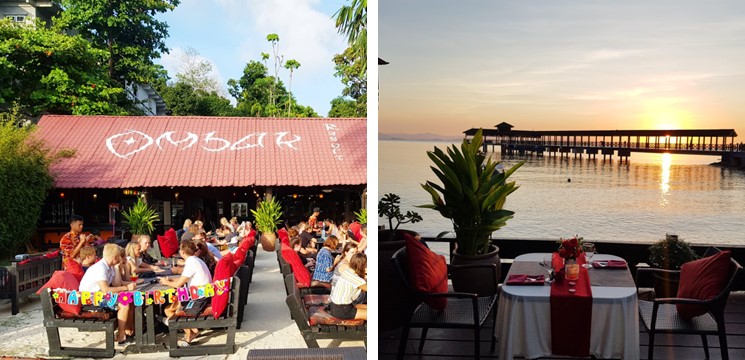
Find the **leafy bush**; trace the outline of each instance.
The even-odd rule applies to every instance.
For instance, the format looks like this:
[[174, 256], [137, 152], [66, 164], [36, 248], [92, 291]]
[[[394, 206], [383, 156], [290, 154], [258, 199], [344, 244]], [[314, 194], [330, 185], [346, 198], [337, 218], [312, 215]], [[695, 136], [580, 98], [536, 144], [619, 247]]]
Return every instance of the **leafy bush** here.
[[356, 220], [362, 224], [367, 224], [367, 209], [363, 208], [358, 211], [360, 212], [354, 212], [354, 213]]
[[129, 226], [130, 230], [133, 235], [151, 235], [155, 229], [154, 228], [154, 223], [159, 221], [159, 216], [155, 209], [148, 206], [146, 202], [141, 197], [133, 207], [121, 213], [125, 220], [124, 222]]
[[277, 225], [284, 222], [280, 219], [283, 213], [280, 204], [273, 198], [270, 200], [265, 200], [260, 202], [256, 210], [251, 210], [252, 214], [254, 215], [256, 228], [262, 233], [274, 233], [277, 229]]
[[72, 156], [74, 152], [66, 151], [54, 154], [40, 141], [30, 137], [34, 130], [34, 126], [21, 126], [17, 106], [7, 113], [0, 113], [0, 203], [2, 207], [0, 211], [0, 257], [4, 258], [16, 254], [34, 233], [47, 193], [53, 187], [53, 178], [49, 171], [49, 167], [57, 158]]
[[649, 249], [649, 265], [658, 268], [670, 270], [679, 270], [684, 263], [700, 258], [692, 249], [688, 243], [680, 239], [676, 236], [667, 235], [665, 239], [657, 240]]

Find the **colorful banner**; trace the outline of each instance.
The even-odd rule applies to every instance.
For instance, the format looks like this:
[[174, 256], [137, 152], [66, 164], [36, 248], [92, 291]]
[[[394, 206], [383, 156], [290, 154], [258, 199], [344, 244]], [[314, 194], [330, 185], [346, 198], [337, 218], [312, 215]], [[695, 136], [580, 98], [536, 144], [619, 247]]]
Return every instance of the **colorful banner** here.
[[209, 298], [214, 296], [223, 294], [230, 291], [230, 279], [226, 280], [218, 280], [213, 283], [198, 287], [194, 286], [189, 287], [173, 288], [162, 290], [144, 291], [126, 291], [117, 293], [113, 292], [92, 292], [61, 289], [54, 289], [51, 295], [56, 303], [66, 303], [72, 305], [91, 305], [98, 306], [102, 304], [112, 307], [117, 304], [125, 306], [132, 304], [135, 306], [172, 303], [177, 301], [181, 302], [203, 298]]

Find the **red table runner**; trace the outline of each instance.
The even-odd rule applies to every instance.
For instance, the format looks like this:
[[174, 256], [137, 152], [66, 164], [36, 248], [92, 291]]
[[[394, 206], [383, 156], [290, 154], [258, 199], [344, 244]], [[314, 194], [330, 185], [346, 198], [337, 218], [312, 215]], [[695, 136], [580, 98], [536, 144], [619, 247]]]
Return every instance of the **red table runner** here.
[[[568, 280], [560, 276], [552, 285], [550, 296], [551, 319], [552, 353], [558, 355], [585, 357], [589, 356], [592, 309], [592, 293], [587, 269], [580, 267], [580, 274], [575, 286], [570, 286]], [[553, 253], [553, 268], [558, 271], [563, 265], [563, 259], [559, 257], [557, 253]], [[583, 265], [586, 261], [583, 253], [577, 260], [578, 264]], [[574, 288], [576, 292], [570, 293], [569, 288]]]

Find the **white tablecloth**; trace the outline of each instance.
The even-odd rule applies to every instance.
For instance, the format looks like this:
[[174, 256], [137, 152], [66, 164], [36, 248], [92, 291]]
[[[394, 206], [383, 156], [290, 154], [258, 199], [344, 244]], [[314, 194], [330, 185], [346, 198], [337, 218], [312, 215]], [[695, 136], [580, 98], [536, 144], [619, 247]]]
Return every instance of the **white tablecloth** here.
[[[496, 330], [500, 346], [499, 359], [511, 359], [515, 356], [523, 356], [530, 359], [551, 355], [550, 286], [527, 286], [503, 285], [499, 304]], [[610, 287], [592, 286], [593, 305], [592, 312], [590, 353], [599, 358], [620, 358], [632, 360], [639, 359], [639, 331], [637, 295], [635, 287]], [[540, 262], [546, 254], [540, 253], [532, 253], [519, 256], [513, 261], [531, 261]], [[613, 255], [597, 254], [592, 260], [622, 259]]]

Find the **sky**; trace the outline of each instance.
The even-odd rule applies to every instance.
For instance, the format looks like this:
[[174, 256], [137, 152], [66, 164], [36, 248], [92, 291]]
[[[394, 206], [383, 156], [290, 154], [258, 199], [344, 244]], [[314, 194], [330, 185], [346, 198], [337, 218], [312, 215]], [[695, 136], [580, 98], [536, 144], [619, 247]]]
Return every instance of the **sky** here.
[[[213, 65], [213, 74], [225, 90], [224, 95], [229, 98], [226, 82], [230, 79], [238, 79], [242, 76], [245, 65], [251, 60], [261, 60], [261, 52], [272, 53], [271, 45], [266, 39], [266, 34], [275, 33], [279, 35], [279, 53], [284, 55], [284, 59], [296, 59], [302, 66], [293, 72], [292, 91], [298, 103], [312, 107], [320, 116], [326, 116], [330, 108], [330, 101], [341, 94], [343, 86], [339, 78], [334, 77], [333, 55], [344, 51], [347, 46], [344, 38], [338, 34], [332, 17], [339, 8], [348, 2], [341, 0], [299, 0], [285, 1], [263, 0], [182, 0], [180, 5], [172, 12], [157, 16], [169, 24], [169, 37], [165, 41], [171, 52], [155, 62], [162, 64], [174, 79], [179, 59], [188, 48], [192, 48]], [[279, 75], [287, 88], [289, 78], [288, 70], [282, 69]], [[270, 74], [274, 72], [273, 63], [269, 62]]]
[[403, 2], [387, 1], [379, 3], [379, 56], [391, 64], [379, 67], [379, 133], [428, 133], [451, 136], [473, 127], [490, 128], [503, 121], [512, 124], [516, 130], [736, 129], [739, 143], [745, 136], [745, 1], [638, 0], [558, 1], [549, 0], [517, 1], [496, 0], [467, 2], [411, 0]]

